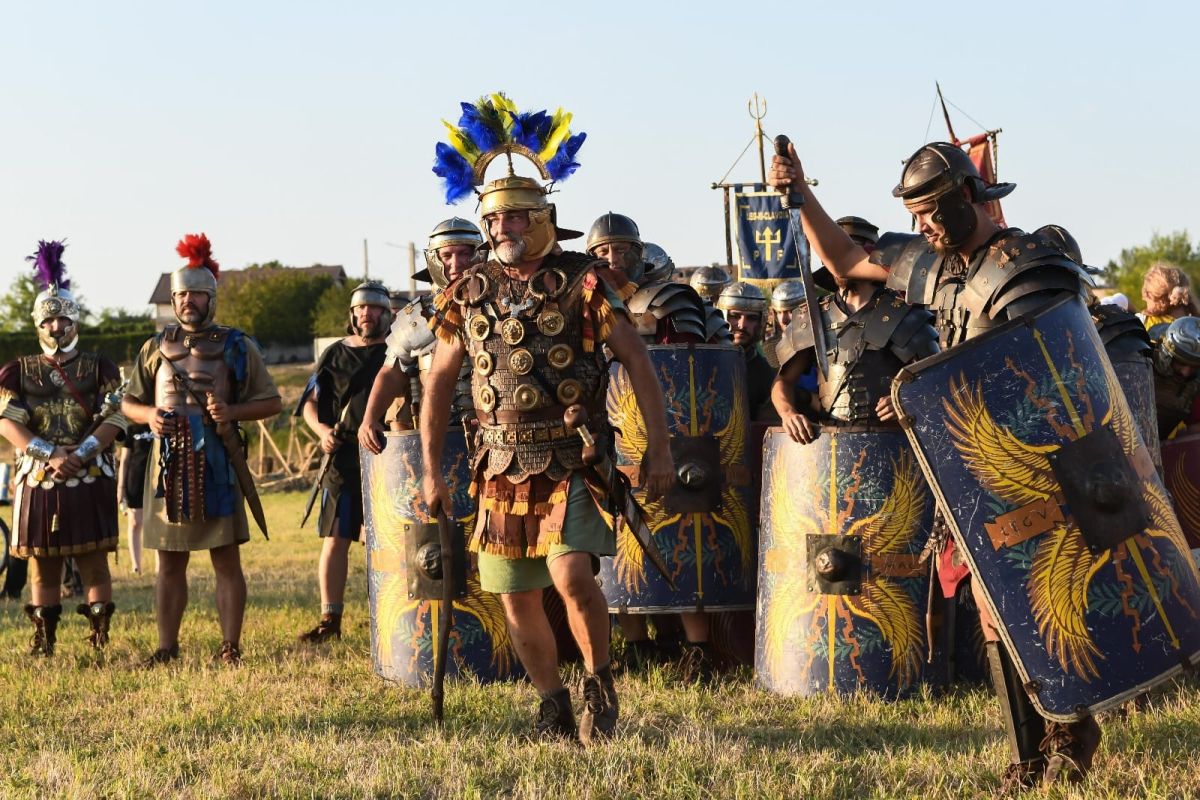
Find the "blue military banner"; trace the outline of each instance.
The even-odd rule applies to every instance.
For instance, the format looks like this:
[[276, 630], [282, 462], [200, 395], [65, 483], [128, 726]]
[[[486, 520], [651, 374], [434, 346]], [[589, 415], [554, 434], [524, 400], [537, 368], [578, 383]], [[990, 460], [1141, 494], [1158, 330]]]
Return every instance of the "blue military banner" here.
[[[781, 207], [781, 195], [762, 184], [738, 184], [734, 188], [737, 240], [739, 252], [739, 280], [777, 280], [799, 277], [800, 273], [788, 219], [788, 212]], [[806, 262], [809, 252], [807, 241], [801, 236], [801, 249]]]

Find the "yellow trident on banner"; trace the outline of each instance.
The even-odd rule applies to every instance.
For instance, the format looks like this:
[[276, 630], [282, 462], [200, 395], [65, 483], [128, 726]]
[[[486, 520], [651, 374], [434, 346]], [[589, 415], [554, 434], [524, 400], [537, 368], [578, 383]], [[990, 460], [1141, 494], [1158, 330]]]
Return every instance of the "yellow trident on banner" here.
[[782, 254], [777, 251], [773, 257], [772, 253], [772, 247], [774, 246], [779, 250], [783, 249], [778, 247], [781, 244], [782, 232], [769, 227], [766, 227], [755, 232], [755, 243], [764, 247], [763, 258], [764, 262], [770, 262]]

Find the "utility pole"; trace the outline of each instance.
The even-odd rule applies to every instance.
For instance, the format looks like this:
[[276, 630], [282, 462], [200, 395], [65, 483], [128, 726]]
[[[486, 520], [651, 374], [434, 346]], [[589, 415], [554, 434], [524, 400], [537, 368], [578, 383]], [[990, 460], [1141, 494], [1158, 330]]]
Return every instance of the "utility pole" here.
[[363, 244], [363, 256], [364, 280], [369, 279], [370, 275], [369, 268], [368, 245], [368, 240], [364, 237]]
[[417, 270], [417, 250], [415, 245], [411, 240], [408, 244], [409, 266], [409, 291], [415, 296], [417, 290], [415, 278], [415, 274]]

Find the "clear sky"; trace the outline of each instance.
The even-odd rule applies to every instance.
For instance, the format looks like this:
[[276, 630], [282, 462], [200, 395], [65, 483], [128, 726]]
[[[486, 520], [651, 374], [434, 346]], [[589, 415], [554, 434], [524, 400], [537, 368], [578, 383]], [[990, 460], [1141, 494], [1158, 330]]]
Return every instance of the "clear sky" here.
[[[224, 267], [277, 259], [291, 265], [340, 264], [360, 274], [363, 238], [369, 239], [373, 275], [399, 286], [407, 283], [407, 254], [384, 243], [422, 242], [435, 221], [454, 214], [475, 218], [473, 202], [447, 209], [430, 168], [442, 118], [457, 120], [458, 102], [503, 89], [523, 108], [563, 107], [575, 113], [574, 130], [588, 132], [579, 171], [556, 196], [562, 224], [583, 229], [608, 209], [628, 214], [681, 265], [724, 260], [721, 195], [711, 189], [753, 135], [745, 103], [757, 91], [770, 103], [765, 128], [792, 136], [829, 212], [865, 216], [886, 230], [908, 228], [901, 204], [889, 196], [904, 158], [924, 141], [937, 79], [949, 99], [987, 127], [1001, 127], [999, 174], [1019, 187], [1004, 203], [1008, 223], [1030, 229], [1055, 221], [1075, 232], [1088, 262], [1099, 265], [1159, 230], [1200, 229], [1198, 6], [1194, 3], [1014, 2], [937, 4], [895, 3], [535, 3], [115, 2], [5, 3], [0, 13], [0, 142], [0, 282], [7, 287], [40, 238], [68, 237], [67, 264], [92, 307], [143, 308], [159, 272], [179, 266], [173, 244], [186, 232], [207, 232]], [[749, 155], [730, 178], [754, 180], [758, 163]], [[952, 109], [960, 137], [976, 130]], [[934, 117], [930, 138], [944, 137], [941, 119]]]

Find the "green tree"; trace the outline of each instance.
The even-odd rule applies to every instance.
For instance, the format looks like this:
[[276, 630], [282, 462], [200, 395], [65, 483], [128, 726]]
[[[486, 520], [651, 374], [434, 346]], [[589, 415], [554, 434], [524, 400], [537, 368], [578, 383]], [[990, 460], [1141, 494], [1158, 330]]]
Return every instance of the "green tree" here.
[[1164, 261], [1183, 269], [1192, 282], [1193, 292], [1200, 292], [1200, 247], [1194, 245], [1185, 229], [1166, 235], [1154, 232], [1148, 245], [1138, 245], [1121, 251], [1119, 258], [1115, 261], [1110, 260], [1105, 269], [1105, 278], [1114, 290], [1126, 294], [1135, 308], [1142, 308], [1141, 289], [1145, 274], [1154, 263]]
[[218, 293], [217, 319], [222, 324], [240, 328], [264, 343], [297, 344], [308, 341], [311, 336], [313, 316], [318, 299], [333, 284], [329, 276], [314, 276], [285, 268], [276, 261], [223, 275]]
[[332, 284], [324, 291], [318, 300], [314, 314], [312, 326], [312, 336], [319, 337], [342, 336], [346, 334], [351, 296], [355, 288], [363, 281], [358, 278], [349, 278], [340, 285]]
[[0, 330], [8, 332], [33, 332], [31, 313], [34, 301], [40, 290], [31, 272], [21, 272], [11, 283], [8, 291], [0, 302]]

